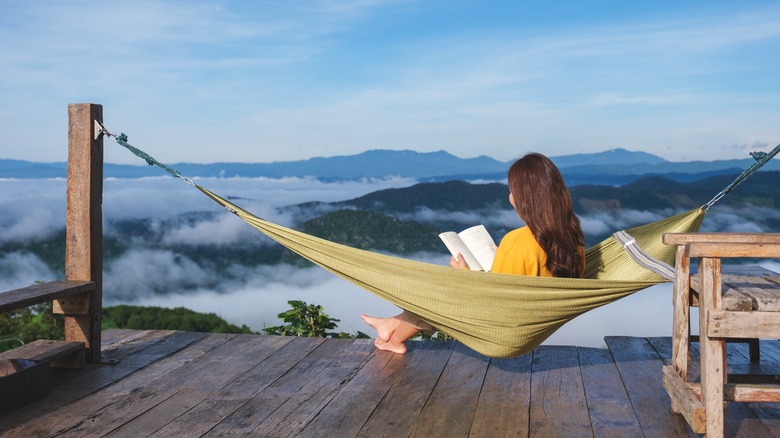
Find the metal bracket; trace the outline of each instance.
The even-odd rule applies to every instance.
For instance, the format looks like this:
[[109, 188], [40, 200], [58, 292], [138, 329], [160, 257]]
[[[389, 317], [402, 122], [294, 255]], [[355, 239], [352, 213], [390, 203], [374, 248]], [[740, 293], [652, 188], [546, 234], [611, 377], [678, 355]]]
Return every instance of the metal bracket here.
[[107, 132], [101, 123], [96, 120], [94, 120], [94, 140], [99, 140], [103, 134]]
[[102, 356], [95, 362], [102, 364], [112, 365], [116, 365], [120, 363], [120, 359], [109, 359]]

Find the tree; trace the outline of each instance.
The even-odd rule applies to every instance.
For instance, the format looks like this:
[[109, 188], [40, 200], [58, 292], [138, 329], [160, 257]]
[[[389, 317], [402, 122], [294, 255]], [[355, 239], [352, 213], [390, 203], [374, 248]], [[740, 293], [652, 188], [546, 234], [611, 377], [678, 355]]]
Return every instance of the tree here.
[[327, 330], [335, 329], [340, 320], [332, 318], [325, 313], [322, 306], [314, 304], [307, 304], [306, 302], [298, 300], [292, 300], [288, 301], [292, 308], [284, 312], [278, 314], [278, 318], [289, 324], [269, 327], [263, 329], [264, 332], [271, 335], [294, 336], [309, 337], [354, 338], [362, 339], [369, 338], [365, 333], [358, 331], [356, 336], [343, 332], [328, 332]]
[[63, 316], [52, 313], [52, 302], [43, 303], [5, 313], [0, 315], [0, 339], [8, 341], [4, 344], [10, 345], [15, 343], [12, 340], [24, 343], [31, 342], [38, 339], [64, 339], [64, 329]]
[[146, 330], [151, 329], [159, 329], [219, 333], [238, 333], [253, 334], [251, 330], [247, 325], [238, 326], [227, 322], [213, 313], [200, 313], [181, 307], [171, 309], [158, 307], [120, 305], [103, 308], [102, 329], [114, 328]]

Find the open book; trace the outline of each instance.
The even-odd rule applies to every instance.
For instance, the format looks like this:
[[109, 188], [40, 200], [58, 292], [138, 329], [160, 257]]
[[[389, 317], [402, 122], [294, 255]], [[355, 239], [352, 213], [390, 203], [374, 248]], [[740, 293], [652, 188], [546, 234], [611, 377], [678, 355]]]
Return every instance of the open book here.
[[459, 233], [450, 231], [439, 234], [439, 236], [453, 256], [457, 257], [459, 253], [462, 254], [466, 262], [472, 270], [490, 271], [497, 247], [492, 238], [483, 225], [477, 225], [464, 230]]

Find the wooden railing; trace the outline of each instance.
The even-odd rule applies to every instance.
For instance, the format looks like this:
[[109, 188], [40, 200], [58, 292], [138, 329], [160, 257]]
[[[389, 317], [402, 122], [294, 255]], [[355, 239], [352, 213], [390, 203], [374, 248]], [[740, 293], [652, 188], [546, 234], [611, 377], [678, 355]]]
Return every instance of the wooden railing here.
[[83, 343], [86, 353], [81, 361], [99, 361], [101, 356], [102, 270], [102, 215], [103, 145], [102, 136], [95, 134], [95, 121], [102, 123], [102, 106], [93, 104], [69, 104], [68, 109], [68, 155], [65, 257], [65, 279], [0, 293], [0, 314], [48, 301], [53, 301], [52, 312], [64, 315], [65, 342]]

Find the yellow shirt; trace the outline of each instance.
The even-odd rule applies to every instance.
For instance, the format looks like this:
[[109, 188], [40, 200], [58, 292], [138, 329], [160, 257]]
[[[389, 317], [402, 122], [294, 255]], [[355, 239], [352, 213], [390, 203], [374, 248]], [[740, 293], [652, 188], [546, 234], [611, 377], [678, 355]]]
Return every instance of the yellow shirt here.
[[[504, 236], [497, 249], [490, 272], [518, 275], [532, 276], [553, 277], [552, 273], [546, 268], [547, 254], [537, 242], [529, 227], [525, 226], [511, 231]], [[583, 270], [585, 265], [585, 253], [583, 247], [579, 247], [582, 263]]]
[[506, 234], [501, 241], [497, 249], [493, 263], [490, 272], [497, 273], [532, 276], [553, 277], [552, 273], [546, 268], [547, 256], [545, 252], [535, 239], [528, 226], [513, 230]]

